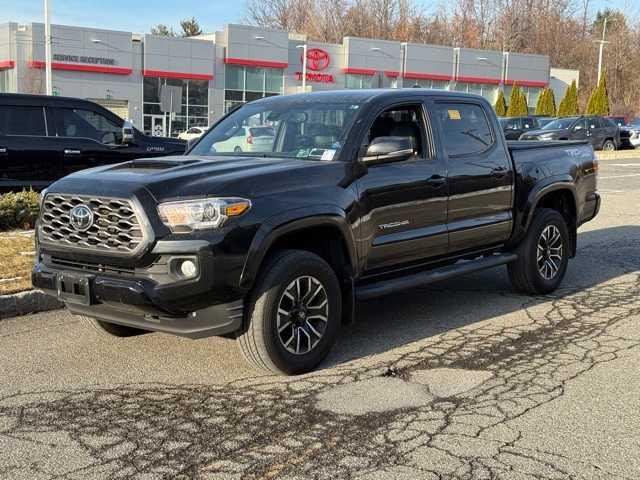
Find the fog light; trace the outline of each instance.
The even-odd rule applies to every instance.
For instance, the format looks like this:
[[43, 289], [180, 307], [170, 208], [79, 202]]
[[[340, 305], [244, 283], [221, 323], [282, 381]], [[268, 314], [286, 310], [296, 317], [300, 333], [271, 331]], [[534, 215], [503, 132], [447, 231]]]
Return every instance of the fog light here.
[[190, 260], [183, 260], [180, 265], [180, 272], [184, 278], [191, 278], [197, 276], [198, 271], [197, 266], [194, 261]]

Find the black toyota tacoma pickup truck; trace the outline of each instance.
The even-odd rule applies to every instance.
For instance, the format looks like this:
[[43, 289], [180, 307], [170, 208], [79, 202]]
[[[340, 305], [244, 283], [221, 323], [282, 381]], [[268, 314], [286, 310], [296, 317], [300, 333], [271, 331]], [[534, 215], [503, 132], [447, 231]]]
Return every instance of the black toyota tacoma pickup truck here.
[[[139, 160], [77, 172], [53, 184], [43, 196], [37, 232], [37, 256], [32, 283], [65, 302], [69, 310], [104, 333], [120, 337], [155, 331], [196, 338], [214, 335], [234, 335], [250, 364], [271, 371], [295, 374], [312, 370], [327, 354], [336, 337], [341, 322], [352, 320], [357, 302], [487, 268], [506, 264], [514, 288], [532, 294], [549, 293], [558, 287], [575, 252], [577, 227], [596, 216], [601, 202], [595, 183], [598, 166], [591, 145], [577, 142], [506, 142], [489, 102], [478, 96], [451, 92], [409, 89], [324, 92], [267, 98], [250, 103], [224, 117], [183, 156]], [[269, 127], [252, 151], [234, 152], [232, 137], [248, 126]]]

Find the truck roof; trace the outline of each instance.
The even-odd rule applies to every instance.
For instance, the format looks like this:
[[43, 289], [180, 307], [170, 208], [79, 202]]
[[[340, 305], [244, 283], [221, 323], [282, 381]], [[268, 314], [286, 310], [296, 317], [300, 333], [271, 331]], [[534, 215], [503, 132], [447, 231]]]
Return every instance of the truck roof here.
[[[415, 88], [359, 89], [332, 90], [286, 95], [286, 98], [298, 101], [308, 99], [326, 98], [328, 101], [333, 100], [337, 100], [346, 102], [350, 101], [365, 102], [375, 99], [414, 97], [417, 93], [421, 96], [428, 96], [439, 97], [444, 96], [459, 99], [485, 99], [479, 95], [453, 91], [421, 88]], [[250, 103], [275, 101], [273, 100], [283, 96], [273, 96], [256, 100]]]
[[84, 99], [71, 97], [53, 96], [30, 94], [22, 94], [0, 93], [0, 105], [40, 106], [56, 106], [62, 104], [68, 107], [73, 107], [75, 105], [86, 105], [87, 103], [91, 103], [95, 105], [95, 103]]

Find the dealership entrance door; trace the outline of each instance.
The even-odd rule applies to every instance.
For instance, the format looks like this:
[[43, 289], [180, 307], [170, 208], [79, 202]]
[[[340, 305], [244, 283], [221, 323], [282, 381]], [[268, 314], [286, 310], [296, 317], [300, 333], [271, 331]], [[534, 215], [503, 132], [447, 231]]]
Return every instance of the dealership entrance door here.
[[151, 135], [154, 136], [165, 137], [167, 133], [166, 122], [166, 115], [151, 115]]

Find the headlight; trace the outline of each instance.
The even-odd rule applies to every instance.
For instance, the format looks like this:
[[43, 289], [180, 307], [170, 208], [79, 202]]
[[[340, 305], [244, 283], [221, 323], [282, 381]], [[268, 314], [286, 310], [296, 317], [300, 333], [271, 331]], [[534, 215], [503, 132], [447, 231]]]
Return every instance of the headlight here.
[[184, 233], [202, 229], [217, 228], [223, 225], [229, 217], [240, 216], [250, 209], [251, 205], [250, 200], [239, 198], [208, 198], [195, 200], [162, 203], [158, 207], [159, 215], [163, 223], [175, 233]]

